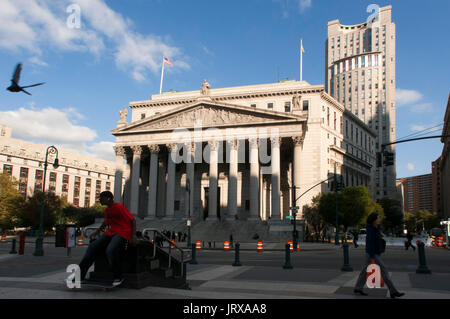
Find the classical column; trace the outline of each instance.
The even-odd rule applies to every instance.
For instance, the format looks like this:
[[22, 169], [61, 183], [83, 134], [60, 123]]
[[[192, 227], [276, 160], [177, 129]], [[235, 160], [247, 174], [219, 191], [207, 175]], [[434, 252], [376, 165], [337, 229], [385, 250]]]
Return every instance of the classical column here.
[[166, 213], [165, 218], [174, 218], [174, 211], [175, 189], [175, 163], [172, 158], [172, 154], [176, 151], [176, 144], [167, 144], [168, 152], [169, 150], [167, 164], [168, 165], [167, 172], [167, 177], [166, 200]]
[[122, 189], [122, 184], [124, 165], [124, 159], [125, 151], [124, 147], [118, 146], [113, 146], [116, 155], [115, 170], [114, 191], [114, 201], [122, 203], [123, 202]]
[[[301, 188], [301, 181], [302, 183], [301, 174], [301, 156], [303, 147], [303, 143], [304, 139], [302, 136], [294, 136], [292, 138], [294, 146], [293, 167], [293, 185], [296, 186], [296, 191], [295, 198], [298, 198], [301, 194], [303, 190]], [[297, 201], [295, 206], [301, 207], [299, 201]], [[301, 212], [300, 208], [298, 212]]]
[[131, 146], [133, 154], [132, 166], [131, 177], [131, 193], [130, 212], [137, 217], [139, 208], [139, 191], [140, 187], [139, 183], [140, 175], [141, 157], [142, 151], [142, 147], [138, 145]]
[[272, 184], [272, 219], [281, 219], [280, 200], [280, 148], [281, 140], [280, 136], [275, 138], [271, 138], [271, 160], [272, 174], [271, 178]]
[[226, 142], [230, 150], [230, 156], [228, 184], [228, 218], [233, 218], [237, 213], [237, 189], [238, 167], [238, 141], [236, 140]]
[[186, 217], [190, 216], [188, 215], [194, 216], [194, 179], [195, 173], [194, 169], [195, 163], [194, 157], [195, 151], [195, 142], [192, 142], [187, 145], [187, 154], [186, 173], [186, 177], [188, 181], [189, 179], [190, 192], [186, 196], [188, 200], [188, 204], [187, 202], [185, 206], [186, 208]]
[[208, 219], [213, 220], [217, 220], [217, 207], [218, 175], [218, 153], [219, 141], [213, 141], [209, 142], [210, 152], [210, 158], [209, 181], [209, 200], [208, 215]]
[[249, 150], [250, 172], [250, 214], [249, 219], [259, 219], [259, 160], [258, 145], [258, 141], [255, 137], [255, 139], [249, 139]]
[[148, 205], [148, 218], [152, 219], [156, 218], [156, 205], [157, 201], [158, 169], [158, 161], [159, 145], [148, 145], [150, 152], [150, 158], [149, 181]]

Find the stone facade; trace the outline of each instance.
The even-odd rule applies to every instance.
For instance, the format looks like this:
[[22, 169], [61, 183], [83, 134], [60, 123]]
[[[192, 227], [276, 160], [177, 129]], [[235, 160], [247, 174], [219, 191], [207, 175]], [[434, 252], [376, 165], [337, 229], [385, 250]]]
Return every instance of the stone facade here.
[[[133, 214], [146, 219], [160, 218], [169, 220], [186, 218], [190, 215], [200, 219], [219, 220], [239, 218], [245, 220], [281, 220], [292, 214], [293, 196], [292, 185], [297, 187], [296, 198], [314, 185], [333, 176], [335, 169], [346, 185], [367, 185], [370, 190], [374, 189], [372, 172], [375, 165], [375, 133], [360, 120], [324, 91], [323, 86], [313, 86], [305, 82], [290, 82], [192, 91], [153, 95], [150, 100], [130, 103], [132, 123], [122, 124], [110, 132], [116, 137], [117, 171], [115, 176], [125, 176], [126, 181], [122, 193], [115, 193], [116, 200], [121, 201], [128, 206]], [[296, 204], [300, 209], [297, 216], [301, 220], [303, 206], [311, 203], [311, 199], [320, 192], [329, 191], [329, 182], [316, 187], [298, 200]], [[121, 189], [120, 178], [116, 182], [116, 190]], [[185, 191], [188, 179], [190, 192]], [[127, 165], [120, 165], [124, 158]]]
[[[326, 44], [326, 66], [325, 71], [326, 85], [326, 91], [357, 116], [378, 134], [376, 144], [377, 152], [381, 152], [381, 144], [395, 142], [396, 132], [396, 101], [395, 92], [396, 70], [395, 66], [396, 52], [396, 27], [392, 20], [392, 6], [379, 8], [378, 19], [355, 25], [341, 25], [339, 20], [329, 21], [328, 26], [328, 38]], [[376, 169], [375, 176], [375, 194], [377, 198], [388, 197], [394, 198], [398, 196], [396, 189], [396, 168], [393, 166]], [[395, 152], [395, 145], [391, 145], [386, 150]]]
[[[450, 137], [444, 137], [440, 139], [443, 144], [442, 154], [437, 160], [432, 163], [433, 184], [434, 202], [434, 206], [440, 218], [445, 220], [450, 219], [450, 143]], [[449, 95], [444, 118], [444, 124], [441, 136], [450, 136], [450, 95]]]

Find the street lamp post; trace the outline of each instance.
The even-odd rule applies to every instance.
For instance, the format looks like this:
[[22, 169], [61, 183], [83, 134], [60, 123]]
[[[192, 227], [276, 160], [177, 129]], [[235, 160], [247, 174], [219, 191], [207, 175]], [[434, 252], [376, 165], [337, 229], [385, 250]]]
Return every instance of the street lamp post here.
[[292, 193], [293, 191], [292, 197], [293, 201], [292, 202], [292, 208], [291, 208], [293, 216], [293, 246], [294, 250], [297, 250], [298, 244], [298, 236], [296, 228], [296, 216], [299, 208], [297, 207], [296, 202], [297, 204], [296, 191], [296, 187], [295, 184], [292, 188]]
[[40, 220], [39, 235], [36, 241], [34, 256], [43, 256], [44, 254], [43, 248], [44, 232], [44, 220], [45, 198], [45, 190], [46, 174], [48, 163], [48, 154], [56, 154], [53, 166], [55, 169], [59, 167], [58, 156], [58, 151], [55, 146], [49, 146], [46, 151], [45, 159], [44, 164], [43, 185], [42, 190], [42, 200], [40, 212]]
[[188, 234], [187, 248], [191, 247], [191, 221], [190, 202], [190, 181], [188, 178], [186, 181], [186, 189], [188, 193], [188, 218], [187, 222]]

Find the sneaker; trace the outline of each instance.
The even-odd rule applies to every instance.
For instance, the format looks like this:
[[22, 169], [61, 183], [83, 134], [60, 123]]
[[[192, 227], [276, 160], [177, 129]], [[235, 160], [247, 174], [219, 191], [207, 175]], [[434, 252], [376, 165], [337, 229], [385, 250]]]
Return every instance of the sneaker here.
[[122, 278], [120, 279], [114, 279], [113, 283], [112, 281], [112, 286], [115, 287], [116, 287], [122, 284], [123, 283], [123, 279]]

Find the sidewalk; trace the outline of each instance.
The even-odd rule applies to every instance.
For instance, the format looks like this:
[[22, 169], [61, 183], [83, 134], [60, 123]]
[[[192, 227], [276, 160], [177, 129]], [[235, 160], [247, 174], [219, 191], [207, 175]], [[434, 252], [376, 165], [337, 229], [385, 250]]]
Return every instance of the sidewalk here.
[[[390, 297], [386, 287], [378, 289], [365, 289], [369, 297], [353, 295], [353, 289], [360, 271], [355, 261], [353, 273], [340, 271], [341, 261], [337, 266], [314, 268], [306, 266], [301, 267], [293, 260], [293, 269], [283, 269], [281, 261], [272, 266], [258, 260], [264, 261], [273, 256], [283, 256], [281, 252], [270, 252], [266, 255], [257, 253], [253, 243], [243, 244], [256, 252], [247, 251], [256, 262], [249, 266], [250, 259], [240, 267], [231, 267], [231, 262], [226, 264], [202, 263], [195, 265], [187, 264], [187, 277], [191, 290], [184, 290], [155, 287], [149, 287], [139, 290], [121, 288], [106, 292], [96, 288], [85, 288], [78, 290], [69, 290], [64, 282], [68, 275], [65, 271], [67, 265], [79, 262], [86, 246], [74, 250], [74, 256], [70, 258], [63, 256], [64, 249], [60, 251], [62, 255], [56, 256], [57, 249], [47, 251], [45, 257], [21, 256], [7, 254], [5, 249], [0, 249], [0, 298], [65, 299], [193, 299], [197, 298], [208, 299], [364, 299], [382, 299]], [[397, 289], [407, 294], [401, 299], [450, 299], [450, 274], [445, 265], [442, 269], [447, 272], [434, 272], [429, 275], [415, 274], [416, 264], [408, 271], [394, 271], [390, 273]], [[328, 256], [328, 254], [339, 254], [336, 250], [343, 247], [332, 244], [303, 243], [303, 251], [307, 252], [304, 256]], [[211, 249], [202, 256], [209, 259], [210, 254], [222, 256], [218, 250]], [[281, 247], [282, 243], [269, 243], [276, 249]], [[232, 252], [223, 254], [232, 258]]]

